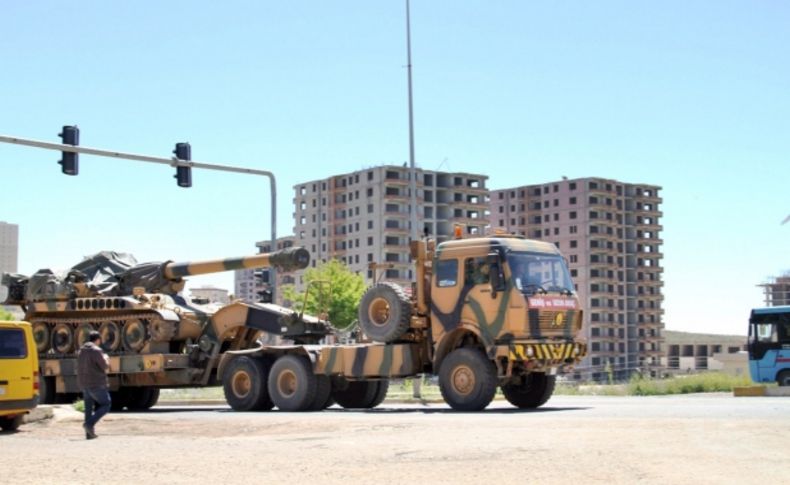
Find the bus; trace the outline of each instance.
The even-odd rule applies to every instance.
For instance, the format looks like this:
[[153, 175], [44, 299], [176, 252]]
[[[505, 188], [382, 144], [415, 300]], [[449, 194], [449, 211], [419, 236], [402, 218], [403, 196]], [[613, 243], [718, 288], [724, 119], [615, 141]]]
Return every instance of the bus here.
[[749, 338], [748, 343], [749, 365], [752, 380], [757, 383], [777, 382], [781, 386], [790, 386], [790, 306], [777, 306], [775, 307], [758, 308], [752, 310], [749, 322]]

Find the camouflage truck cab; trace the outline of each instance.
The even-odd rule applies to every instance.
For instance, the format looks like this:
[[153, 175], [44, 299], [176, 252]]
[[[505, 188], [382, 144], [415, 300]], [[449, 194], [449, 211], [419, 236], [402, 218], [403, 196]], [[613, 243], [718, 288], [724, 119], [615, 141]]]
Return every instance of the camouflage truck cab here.
[[575, 340], [581, 329], [582, 314], [564, 258], [553, 244], [498, 233], [492, 237], [459, 238], [436, 245], [431, 241], [412, 242], [412, 256], [415, 262], [417, 276], [411, 297], [396, 286], [386, 282], [377, 284], [368, 289], [360, 304], [359, 319], [362, 330], [374, 340], [398, 347], [408, 345], [420, 359], [421, 371], [438, 374], [443, 397], [454, 409], [477, 410], [487, 407], [500, 385], [506, 398], [517, 407], [532, 408], [545, 404], [553, 392], [556, 376], [580, 361], [586, 352], [585, 344]]
[[[454, 240], [439, 245], [435, 252], [430, 292], [430, 330], [432, 339], [433, 367], [439, 370], [440, 383], [444, 397], [462, 409], [485, 407], [497, 384], [501, 386], [506, 398], [517, 407], [537, 407], [546, 402], [552, 393], [556, 375], [578, 362], [585, 353], [586, 346], [574, 340], [581, 329], [582, 315], [566, 263], [559, 251], [553, 244], [500, 235], [496, 237]], [[480, 376], [471, 369], [472, 363], [489, 369]], [[492, 370], [496, 370], [495, 383], [479, 382], [492, 380]]]

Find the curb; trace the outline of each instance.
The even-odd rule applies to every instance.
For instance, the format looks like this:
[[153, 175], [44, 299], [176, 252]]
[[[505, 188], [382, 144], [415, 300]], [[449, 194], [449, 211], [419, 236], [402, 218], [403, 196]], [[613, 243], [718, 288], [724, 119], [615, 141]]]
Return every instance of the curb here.
[[29, 423], [41, 421], [48, 419], [54, 418], [54, 411], [52, 407], [45, 405], [41, 405], [43, 406], [38, 406], [25, 415], [23, 419], [23, 423]]
[[736, 397], [790, 397], [790, 387], [769, 387], [761, 385], [755, 385], [757, 386], [739, 387], [733, 388], [733, 395]]

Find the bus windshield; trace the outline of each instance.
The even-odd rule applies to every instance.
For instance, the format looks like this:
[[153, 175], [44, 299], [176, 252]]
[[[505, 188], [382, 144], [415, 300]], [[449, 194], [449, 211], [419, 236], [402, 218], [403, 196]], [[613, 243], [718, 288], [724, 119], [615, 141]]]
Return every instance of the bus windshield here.
[[506, 257], [513, 276], [515, 286], [524, 293], [528, 294], [552, 292], [558, 292], [570, 294], [574, 294], [574, 287], [566, 264], [563, 258], [557, 254], [551, 254], [524, 252], [512, 252]]

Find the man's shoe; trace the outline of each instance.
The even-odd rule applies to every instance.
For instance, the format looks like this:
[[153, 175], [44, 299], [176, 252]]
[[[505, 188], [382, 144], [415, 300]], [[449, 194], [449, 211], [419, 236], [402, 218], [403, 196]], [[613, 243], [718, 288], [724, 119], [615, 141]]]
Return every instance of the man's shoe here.
[[98, 437], [95, 433], [94, 428], [85, 424], [83, 426], [84, 430], [85, 428], [86, 435], [86, 439], [89, 440], [94, 439]]

